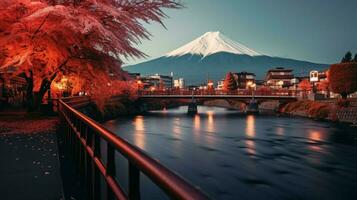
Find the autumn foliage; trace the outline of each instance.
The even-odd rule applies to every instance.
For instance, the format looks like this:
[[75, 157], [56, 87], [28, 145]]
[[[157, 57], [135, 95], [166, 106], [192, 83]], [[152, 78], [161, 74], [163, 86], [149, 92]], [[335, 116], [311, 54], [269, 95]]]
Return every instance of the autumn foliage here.
[[333, 92], [341, 94], [342, 98], [347, 98], [348, 95], [357, 91], [357, 63], [355, 62], [347, 62], [349, 63], [344, 63], [331, 65], [329, 72], [329, 75], [330, 87]]
[[303, 79], [298, 85], [299, 88], [304, 91], [310, 91], [312, 89], [312, 85], [308, 79]]
[[0, 0], [0, 70], [7, 73], [8, 77], [20, 75], [25, 76], [28, 83], [28, 101], [40, 103], [44, 95], [50, 88], [55, 89], [55, 83], [61, 80], [63, 76], [70, 77], [73, 81], [73, 92], [86, 91], [96, 99], [106, 98], [114, 94], [118, 94], [137, 87], [126, 87], [131, 84], [121, 83], [128, 80], [128, 75], [121, 68], [123, 58], [134, 57], [142, 57], [146, 55], [132, 46], [139, 43], [141, 39], [148, 39], [150, 35], [143, 26], [142, 22], [148, 23], [152, 21], [162, 23], [161, 19], [165, 16], [162, 8], [178, 8], [182, 6], [175, 0], [153, 0], [149, 1], [135, 0]]
[[301, 100], [303, 101], [298, 101], [289, 103], [282, 108], [281, 112], [286, 113], [294, 114], [295, 113], [303, 113], [307, 116], [318, 119], [325, 119], [333, 112], [329, 105], [330, 104], [306, 100]]
[[223, 85], [223, 90], [226, 91], [232, 91], [237, 89], [238, 88], [236, 80], [234, 78], [233, 74], [230, 72], [229, 71], [226, 75]]

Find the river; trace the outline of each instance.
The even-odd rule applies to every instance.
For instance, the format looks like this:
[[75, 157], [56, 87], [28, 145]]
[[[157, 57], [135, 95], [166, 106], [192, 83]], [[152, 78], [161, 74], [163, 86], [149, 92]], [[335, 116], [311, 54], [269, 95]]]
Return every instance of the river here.
[[[162, 163], [182, 176], [190, 182], [200, 188], [213, 199], [357, 199], [357, 128], [346, 125], [339, 125], [302, 118], [279, 117], [272, 115], [245, 115], [238, 112], [215, 107], [207, 107], [199, 106], [199, 113], [195, 116], [186, 115], [187, 107], [152, 112], [146, 115], [141, 115], [109, 121], [104, 124], [108, 129], [137, 146]], [[164, 194], [143, 176], [142, 199], [164, 199]], [[118, 180], [126, 182], [127, 163], [122, 158], [118, 158], [117, 170]]]

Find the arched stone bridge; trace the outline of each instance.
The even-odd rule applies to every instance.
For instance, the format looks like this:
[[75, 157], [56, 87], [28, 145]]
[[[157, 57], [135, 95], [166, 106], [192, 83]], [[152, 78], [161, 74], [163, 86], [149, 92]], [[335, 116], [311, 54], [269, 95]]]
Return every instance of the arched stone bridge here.
[[258, 106], [260, 104], [264, 102], [268, 102], [272, 101], [277, 102], [279, 107], [287, 103], [292, 102], [297, 100], [296, 93], [289, 91], [261, 92], [245, 91], [241, 91], [226, 93], [212, 93], [196, 91], [177, 92], [167, 91], [146, 91], [139, 94], [139, 99], [143, 102], [161, 104], [170, 104], [170, 102], [178, 102], [189, 105], [193, 102], [196, 104], [201, 104], [206, 101], [215, 100], [225, 100], [231, 105], [236, 102], [240, 102], [244, 104], [249, 107], [252, 103], [252, 102]]
[[246, 104], [247, 104], [254, 98], [258, 103], [266, 101], [276, 100], [283, 101], [288, 101], [288, 102], [297, 100], [297, 96], [284, 96], [254, 95], [169, 95], [161, 94], [163, 95], [157, 94], [146, 94], [144, 95], [140, 95], [139, 98], [143, 100], [148, 99], [165, 99], [169, 100], [169, 99], [173, 100], [184, 99], [188, 100], [193, 99], [191, 98], [198, 100], [196, 101], [214, 100], [219, 99], [240, 101]]

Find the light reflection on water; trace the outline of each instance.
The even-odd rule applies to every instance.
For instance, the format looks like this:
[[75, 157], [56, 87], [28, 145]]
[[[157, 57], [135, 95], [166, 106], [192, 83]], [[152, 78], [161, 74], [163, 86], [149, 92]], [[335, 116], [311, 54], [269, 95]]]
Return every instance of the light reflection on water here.
[[208, 111], [206, 111], [207, 117], [208, 115], [207, 126], [207, 130], [210, 132], [214, 133], [215, 131], [214, 115], [214, 111], [210, 110]]
[[[199, 113], [194, 116], [186, 116], [187, 107], [153, 112], [147, 115], [130, 118], [122, 118], [108, 122], [104, 124], [110, 129], [150, 154], [161, 162], [204, 190], [214, 199], [269, 199], [350, 199], [338, 197], [346, 197], [357, 196], [357, 191], [353, 188], [357, 187], [357, 160], [356, 129], [323, 122], [319, 122], [300, 118], [294, 119], [285, 117], [244, 115], [238, 112], [219, 108], [200, 107], [198, 109]], [[161, 199], [161, 196], [153, 193], [150, 187], [144, 187], [147, 199]]]
[[[246, 119], [246, 128], [245, 133], [246, 131], [247, 138], [252, 139], [254, 139], [256, 133], [255, 132], [255, 117], [252, 115], [248, 115]], [[246, 149], [248, 154], [251, 155], [255, 155], [256, 153], [255, 143], [254, 140], [245, 140], [245, 142], [247, 149]]]
[[136, 135], [134, 138], [134, 144], [142, 149], [145, 149], [145, 145], [146, 143], [145, 139], [146, 135], [145, 132], [145, 128], [144, 117], [142, 116], [136, 116], [133, 123], [135, 127]]
[[254, 138], [255, 136], [255, 117], [252, 115], [248, 115], [246, 121], [246, 134], [248, 138]]

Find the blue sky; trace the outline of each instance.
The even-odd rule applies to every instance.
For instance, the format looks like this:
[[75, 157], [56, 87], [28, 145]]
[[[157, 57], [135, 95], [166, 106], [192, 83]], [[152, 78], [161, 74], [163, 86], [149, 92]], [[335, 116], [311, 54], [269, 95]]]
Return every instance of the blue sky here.
[[145, 40], [136, 47], [150, 56], [149, 58], [132, 60], [126, 62], [133, 64], [161, 56], [179, 47], [209, 31], [220, 31], [232, 39], [245, 45], [254, 50], [267, 55], [291, 58], [321, 63], [336, 63], [349, 50], [357, 54], [357, 0], [182, 0], [186, 8], [179, 10], [167, 10], [168, 18], [164, 20], [167, 30], [158, 24], [149, 24], [144, 26], [154, 35], [150, 40]]

